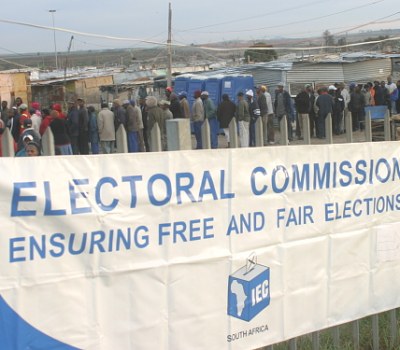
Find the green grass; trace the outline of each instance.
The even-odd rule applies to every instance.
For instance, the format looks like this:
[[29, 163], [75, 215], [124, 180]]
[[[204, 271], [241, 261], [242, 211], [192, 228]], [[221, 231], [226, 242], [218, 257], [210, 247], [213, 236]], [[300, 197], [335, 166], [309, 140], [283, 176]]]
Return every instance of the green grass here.
[[[355, 349], [353, 342], [353, 323], [349, 323], [338, 326], [339, 332], [339, 343], [335, 346], [333, 333], [333, 328], [326, 329], [319, 332], [319, 349], [324, 350], [351, 350]], [[392, 342], [390, 330], [390, 312], [380, 313], [378, 318], [379, 322], [379, 350], [400, 350], [400, 340], [398, 336], [396, 343], [392, 345]], [[359, 349], [364, 350], [372, 350], [373, 348], [372, 317], [367, 317], [359, 320], [359, 339], [360, 345]], [[312, 335], [308, 334], [297, 338], [297, 350], [313, 350]], [[273, 350], [283, 350], [290, 349], [290, 341], [285, 342], [273, 345]], [[399, 332], [400, 320], [400, 309], [396, 309], [397, 325], [397, 332]], [[266, 349], [269, 347], [265, 347], [257, 350]]]

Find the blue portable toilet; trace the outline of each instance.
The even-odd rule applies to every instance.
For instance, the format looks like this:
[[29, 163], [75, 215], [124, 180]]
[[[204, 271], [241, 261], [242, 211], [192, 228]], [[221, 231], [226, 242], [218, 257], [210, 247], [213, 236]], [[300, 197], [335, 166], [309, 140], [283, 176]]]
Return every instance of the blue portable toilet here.
[[216, 76], [210, 77], [205, 81], [205, 85], [204, 89], [209, 93], [209, 98], [213, 101], [215, 106], [217, 107], [221, 101], [221, 94], [222, 80], [223, 76], [222, 75], [220, 76]]
[[237, 102], [237, 93], [241, 92], [245, 93], [246, 91], [254, 88], [254, 78], [250, 75], [226, 75], [222, 80], [221, 94], [227, 94], [232, 101]]
[[183, 91], [187, 92], [188, 90], [188, 81], [190, 80], [190, 76], [188, 75], [183, 75], [175, 78], [174, 85], [174, 91], [177, 95], [178, 94]]

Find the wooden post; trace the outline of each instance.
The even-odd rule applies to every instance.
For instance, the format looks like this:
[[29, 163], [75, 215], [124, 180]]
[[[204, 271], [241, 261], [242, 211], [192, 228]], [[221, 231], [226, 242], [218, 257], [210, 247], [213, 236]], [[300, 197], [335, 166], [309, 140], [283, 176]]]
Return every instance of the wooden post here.
[[371, 117], [371, 113], [369, 110], [365, 117], [365, 132], [366, 142], [372, 142], [372, 134]]
[[178, 118], [180, 119], [172, 119], [166, 121], [167, 146], [168, 151], [185, 150], [192, 150], [192, 145], [190, 127], [190, 119]]
[[[390, 113], [388, 109], [385, 114], [384, 121], [384, 137], [385, 141], [391, 141], [391, 128], [390, 117]], [[395, 138], [395, 133], [393, 136], [394, 140]]]
[[302, 116], [303, 126], [303, 132], [304, 144], [310, 145], [311, 143], [310, 126], [310, 124], [309, 115], [305, 116]]

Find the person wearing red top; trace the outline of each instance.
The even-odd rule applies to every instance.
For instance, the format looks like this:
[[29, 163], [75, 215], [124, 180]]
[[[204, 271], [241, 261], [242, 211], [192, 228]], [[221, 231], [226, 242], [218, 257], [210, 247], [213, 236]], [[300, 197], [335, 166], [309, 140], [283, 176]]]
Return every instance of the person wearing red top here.
[[21, 135], [23, 133], [24, 129], [24, 122], [26, 119], [30, 119], [31, 116], [30, 115], [28, 110], [28, 106], [25, 104], [21, 104], [19, 107], [20, 112], [19, 125], [19, 135]]
[[58, 112], [58, 118], [65, 119], [66, 119], [66, 115], [62, 112], [62, 109], [61, 104], [58, 104], [56, 103], [52, 105], [52, 109]]
[[50, 115], [50, 111], [47, 109], [43, 109], [43, 116], [42, 123], [41, 123], [39, 131], [42, 136], [45, 132], [48, 126], [49, 126], [53, 119], [52, 118]]

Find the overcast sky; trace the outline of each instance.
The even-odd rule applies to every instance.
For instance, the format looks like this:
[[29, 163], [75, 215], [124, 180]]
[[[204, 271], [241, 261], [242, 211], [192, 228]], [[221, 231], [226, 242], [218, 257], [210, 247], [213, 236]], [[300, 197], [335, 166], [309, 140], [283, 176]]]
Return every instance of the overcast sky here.
[[[0, 19], [53, 27], [52, 15], [48, 10], [57, 10], [54, 14], [55, 27], [76, 31], [108, 36], [148, 40], [165, 43], [167, 39], [168, 3], [172, 4], [172, 14], [173, 42], [185, 44], [203, 44], [226, 40], [244, 39], [249, 40], [265, 40], [275, 37], [293, 37], [322, 36], [323, 31], [328, 30], [333, 34], [340, 33], [343, 37], [347, 31], [353, 33], [362, 30], [372, 30], [384, 28], [400, 28], [400, 0], [337, 0], [331, 1], [291, 0], [279, 1], [257, 0], [246, 1], [228, 0], [204, 0], [200, 1], [182, 0], [149, 0], [145, 1], [131, 0], [16, 0], [1, 2]], [[15, 53], [54, 51], [53, 31], [16, 24], [0, 22], [0, 54]], [[56, 31], [56, 43], [58, 51], [66, 51], [71, 35], [74, 35], [72, 50], [102, 49], [122, 47], [134, 48], [144, 45], [138, 42], [97, 38]]]

